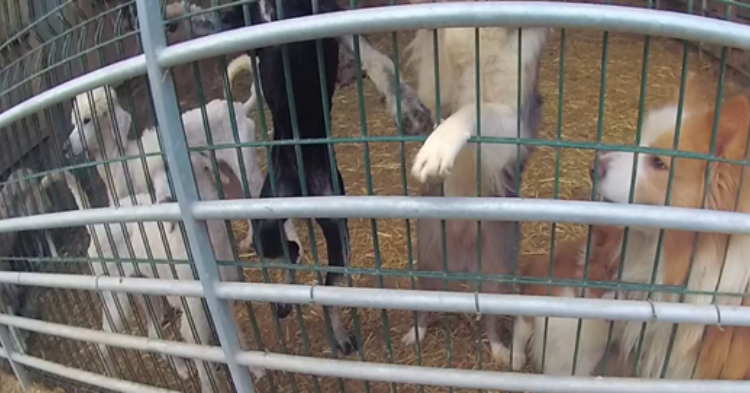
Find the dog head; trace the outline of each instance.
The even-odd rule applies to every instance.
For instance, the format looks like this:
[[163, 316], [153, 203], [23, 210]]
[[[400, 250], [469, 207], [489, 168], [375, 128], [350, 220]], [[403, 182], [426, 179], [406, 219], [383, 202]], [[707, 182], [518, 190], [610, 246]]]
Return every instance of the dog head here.
[[71, 112], [71, 121], [73, 129], [63, 147], [66, 156], [76, 156], [86, 151], [91, 155], [97, 154], [107, 144], [115, 141], [118, 136], [122, 142], [126, 140], [132, 120], [131, 116], [119, 105], [116, 92], [107, 85], [78, 95], [74, 100]]
[[[706, 208], [718, 210], [733, 210], [739, 189], [741, 166], [729, 163], [711, 162], [695, 157], [673, 157], [667, 154], [653, 153], [640, 153], [611, 152], [600, 154], [597, 173], [592, 170], [592, 178], [597, 178], [598, 190], [604, 201], [628, 203], [635, 160], [636, 174], [633, 185], [633, 203], [663, 206], [666, 202], [670, 180], [670, 171], [674, 171], [669, 205], [690, 208]], [[739, 96], [725, 101], [719, 111], [702, 105], [698, 99], [695, 77], [690, 75], [685, 88], [685, 102], [679, 136], [676, 135], [678, 107], [676, 103], [651, 112], [644, 122], [641, 146], [662, 150], [676, 150], [680, 152], [707, 155], [730, 160], [744, 160], [747, 155], [747, 137], [750, 120], [750, 104], [745, 96]], [[705, 206], [703, 202], [703, 194], [707, 196]], [[716, 124], [715, 139], [712, 133]]]

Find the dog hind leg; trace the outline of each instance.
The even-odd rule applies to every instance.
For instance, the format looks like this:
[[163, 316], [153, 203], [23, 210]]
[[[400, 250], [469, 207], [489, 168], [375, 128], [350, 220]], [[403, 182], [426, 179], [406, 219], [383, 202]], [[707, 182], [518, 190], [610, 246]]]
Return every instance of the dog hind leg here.
[[[119, 333], [124, 329], [125, 323], [131, 316], [133, 311], [131, 303], [128, 301], [127, 294], [123, 293], [103, 292], [102, 295], [103, 299], [102, 312], [102, 331], [107, 332]], [[119, 375], [113, 355], [107, 345], [99, 344], [100, 353], [103, 358], [107, 370], [111, 377], [118, 379]], [[111, 320], [107, 317], [109, 313]]]
[[[329, 266], [345, 268], [349, 266], [350, 256], [350, 244], [348, 226], [348, 221], [344, 219], [319, 218], [316, 221], [321, 228], [326, 241]], [[349, 336], [341, 321], [338, 308], [333, 307], [325, 307], [331, 319], [332, 328], [340, 351], [345, 355], [349, 355], [358, 349], [356, 337]], [[319, 180], [311, 182], [311, 191], [313, 195], [327, 196], [334, 195], [345, 195], [345, 188], [342, 176], [338, 170], [336, 171], [338, 186], [335, 192], [329, 173], [325, 170], [328, 166], [321, 166], [324, 170], [312, 174], [311, 179]], [[325, 286], [336, 286], [343, 277], [342, 273], [330, 272], [325, 275]]]
[[[403, 131], [407, 135], [428, 135], [433, 129], [432, 113], [422, 102], [414, 90], [401, 79], [399, 84], [396, 84], [395, 66], [390, 58], [371, 46], [365, 37], [359, 36], [359, 53], [363, 72], [373, 83], [385, 102], [387, 110], [391, 118], [398, 124], [399, 120], [398, 115], [401, 109]], [[355, 53], [355, 47], [354, 36], [348, 35], [339, 38], [340, 47], [351, 54]], [[400, 92], [400, 102], [398, 101], [397, 92]]]
[[[293, 228], [292, 221], [287, 219], [257, 219], [251, 221], [253, 230], [257, 235], [256, 251], [261, 258], [276, 259], [283, 258], [288, 250], [289, 263], [297, 264], [301, 257], [301, 244]], [[299, 181], [284, 178], [277, 180], [277, 193], [279, 197], [290, 197], [299, 195], [298, 186], [293, 185]], [[292, 312], [292, 304], [279, 303], [274, 306], [280, 319], [286, 318]], [[270, 181], [267, 176], [260, 194], [261, 198], [276, 196], [271, 192]], [[294, 269], [288, 269], [285, 274], [285, 284], [294, 284]], [[293, 234], [294, 238], [288, 239], [286, 234]]]

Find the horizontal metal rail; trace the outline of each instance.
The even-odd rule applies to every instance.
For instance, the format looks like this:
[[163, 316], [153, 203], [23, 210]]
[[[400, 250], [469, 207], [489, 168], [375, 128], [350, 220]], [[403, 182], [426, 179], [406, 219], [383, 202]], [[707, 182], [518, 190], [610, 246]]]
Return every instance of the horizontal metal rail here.
[[681, 13], [630, 7], [595, 4], [582, 4], [551, 2], [508, 2], [451, 3], [408, 5], [369, 8], [335, 13], [329, 13], [284, 20], [257, 27], [247, 27], [235, 30], [229, 35], [220, 34], [203, 37], [184, 44], [167, 47], [159, 56], [159, 64], [163, 67], [169, 67], [231, 52], [287, 43], [350, 34], [362, 34], [383, 33], [408, 29], [467, 27], [516, 26], [562, 28], [582, 28], [632, 33], [682, 39], [735, 47], [741, 49], [750, 49], [750, 27], [730, 22]]
[[0, 283], [27, 286], [37, 286], [49, 288], [121, 292], [167, 296], [179, 296], [202, 297], [204, 293], [199, 281], [154, 279], [131, 277], [115, 277], [103, 276], [21, 272], [0, 271]]
[[[224, 32], [170, 46], [159, 52], [158, 61], [160, 66], [168, 67], [232, 52], [296, 41], [358, 33], [363, 34], [422, 28], [477, 26], [539, 26], [563, 28], [587, 28], [676, 38], [746, 49], [750, 48], [750, 27], [744, 25], [686, 14], [620, 6], [547, 2], [493, 2], [491, 3], [427, 4], [381, 7], [347, 11], [346, 13], [322, 14]], [[115, 83], [146, 73], [146, 62], [144, 54], [97, 70], [46, 91], [0, 114], [0, 129], [24, 117], [98, 86]]]
[[[337, 217], [386, 219], [395, 218], [427, 218], [551, 222], [629, 226], [723, 233], [750, 234], [750, 214], [707, 210], [656, 206], [617, 204], [601, 202], [511, 198], [443, 197], [364, 196], [339, 196], [335, 197], [250, 199], [195, 202], [192, 206], [193, 213], [198, 220], [254, 218], [302, 218]], [[156, 205], [90, 209], [12, 218], [0, 221], [0, 233], [15, 231], [49, 229], [103, 223], [120, 223], [142, 221], [179, 221], [181, 217], [176, 203], [165, 203]]]
[[8, 359], [9, 355], [16, 362], [35, 369], [63, 378], [114, 391], [126, 393], [177, 393], [176, 391], [158, 388], [133, 382], [112, 378], [102, 375], [65, 366], [60, 364], [35, 357], [18, 353], [8, 354], [4, 349], [0, 348], [0, 357]]
[[[315, 375], [378, 381], [477, 389], [498, 389], [507, 391], [564, 392], [595, 392], [599, 393], [616, 392], [668, 392], [672, 391], [689, 392], [719, 391], [724, 392], [746, 392], [750, 387], [748, 382], [741, 383], [717, 381], [701, 382], [695, 381], [685, 382], [607, 378], [551, 377], [547, 376], [463, 370], [449, 370], [438, 368], [333, 360], [250, 351], [238, 354], [237, 358], [240, 364], [275, 370]], [[0, 315], [0, 323], [45, 334], [102, 344], [221, 363], [226, 362], [220, 348], [202, 346], [109, 333], [4, 315]], [[76, 380], [107, 388], [114, 388], [116, 383], [118, 391], [161, 392], [167, 391], [119, 381], [74, 369], [69, 369], [79, 376]], [[57, 368], [69, 368], [24, 355], [13, 354], [14, 358], [20, 363], [59, 375]]]
[[[712, 392], [733, 393], [750, 391], [750, 382], [642, 380], [630, 378], [600, 378], [558, 377], [516, 373], [463, 370], [326, 359], [252, 351], [238, 353], [237, 360], [242, 365], [303, 374], [365, 380], [473, 389], [489, 389], [506, 391], [621, 393], [667, 392], [696, 393]], [[211, 347], [104, 332], [0, 314], [0, 323], [40, 333], [76, 340], [168, 355], [221, 363], [226, 363], [223, 351], [217, 347]], [[23, 355], [13, 354], [14, 359], [28, 366], [35, 367], [43, 362], [47, 372], [64, 366]], [[83, 373], [89, 379], [94, 379], [94, 384], [82, 378], [76, 380], [112, 389], [112, 384], [120, 381], [77, 370], [70, 369], [77, 373]], [[130, 383], [122, 381], [127, 389], [114, 389], [129, 392], [167, 392], [161, 389], [149, 388], [134, 384], [139, 390], [129, 390]]]
[[139, 55], [93, 71], [52, 88], [34, 96], [7, 110], [0, 113], [0, 128], [4, 128], [25, 117], [72, 98], [79, 94], [103, 85], [114, 84], [145, 74], [146, 70], [146, 61], [144, 55]]
[[593, 378], [556, 376], [503, 372], [479, 371], [418, 366], [410, 366], [368, 362], [358, 362], [255, 352], [244, 352], [238, 356], [238, 361], [244, 365], [296, 373], [383, 382], [390, 382], [431, 386], [446, 386], [469, 389], [484, 389], [497, 391], [565, 393], [667, 393], [671, 392], [688, 393], [747, 393], [750, 388], [750, 382], [728, 381], [698, 381], [654, 380], [627, 378]]
[[[657, 321], [677, 323], [736, 326], [750, 326], [750, 306], [698, 305], [678, 303], [573, 298], [432, 291], [338, 287], [278, 284], [221, 282], [216, 285], [216, 294], [220, 299], [265, 302], [279, 302], [309, 305], [444, 312], [507, 315], [518, 315], [581, 318], [627, 321]], [[16, 272], [0, 272], [0, 283], [58, 288], [121, 292], [140, 294], [203, 297], [203, 289], [198, 281], [135, 278]]]
[[0, 324], [11, 326], [21, 329], [35, 332], [89, 343], [100, 344], [126, 349], [198, 360], [220, 363], [225, 363], [225, 359], [221, 348], [213, 346], [201, 345], [155, 339], [108, 332], [65, 325], [4, 314], [0, 314]]

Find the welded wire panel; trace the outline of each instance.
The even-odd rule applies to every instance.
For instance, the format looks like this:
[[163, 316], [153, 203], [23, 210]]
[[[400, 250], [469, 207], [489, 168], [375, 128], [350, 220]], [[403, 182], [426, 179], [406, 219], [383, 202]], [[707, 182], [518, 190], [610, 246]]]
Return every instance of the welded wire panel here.
[[[495, 159], [484, 148], [471, 157], [480, 169], [467, 175], [468, 199], [409, 204], [420, 199], [350, 199], [349, 196], [421, 196], [428, 194], [410, 170], [427, 135], [405, 136], [414, 106], [408, 91], [392, 92], [399, 104], [395, 116], [387, 111], [370, 46], [395, 62], [393, 79], [419, 92], [430, 83], [434, 94], [420, 97], [437, 127], [452, 115], [451, 101], [459, 79], [450, 72], [457, 55], [479, 60], [466, 67], [475, 74], [461, 86], [472, 103], [488, 99], [486, 90], [494, 82], [486, 67], [498, 61], [485, 42], [489, 26], [514, 11], [526, 24], [565, 26], [549, 33], [542, 54], [537, 84], [544, 104], [538, 135], [525, 138], [517, 115], [508, 138], [491, 138], [492, 123], [478, 123], [471, 144], [508, 144], [518, 154], [521, 150], [534, 148], [527, 163], [515, 158], [510, 168], [523, 174], [512, 179], [519, 197], [563, 201], [607, 200], [614, 186], [621, 199], [613, 202], [644, 202], [643, 191], [628, 186], [661, 169], [666, 190], [649, 204], [745, 212], [742, 202], [747, 197], [726, 196], [728, 202], [718, 205], [712, 182], [723, 176], [738, 180], [726, 186], [735, 191], [742, 188], [746, 156], [729, 148], [721, 117], [706, 118], [700, 145], [684, 142], [696, 133], [695, 123], [680, 116], [693, 115], [697, 104], [741, 112], [727, 100], [743, 92], [741, 49], [716, 46], [714, 59], [693, 48], [703, 33], [708, 41], [746, 47], [747, 26], [688, 24], [684, 13], [741, 22], [746, 6], [732, 1], [660, 3], [678, 14], [648, 14], [654, 18], [644, 22], [632, 10], [657, 8], [655, 2], [614, 2], [629, 7], [583, 21], [572, 12], [586, 9], [560, 6], [554, 19], [547, 13], [540, 23], [510, 4], [504, 13], [486, 7], [484, 13], [460, 14], [458, 8], [413, 11], [421, 26], [409, 25], [405, 10], [397, 18], [386, 14], [321, 15], [321, 23], [285, 21], [167, 48], [140, 41], [144, 34], [152, 39], [163, 34], [169, 44], [220, 31], [218, 13], [232, 9], [215, 1], [196, 2], [202, 10], [184, 4], [159, 4], [172, 23], [138, 14], [134, 2], [7, 2], [0, 4], [0, 170], [5, 180], [2, 190], [21, 190], [23, 183], [42, 191], [45, 213], [99, 207], [98, 219], [110, 219], [104, 226], [86, 220], [93, 216], [74, 213], [52, 219], [36, 218], [33, 230], [15, 232], [19, 221], [2, 222], [3, 236], [15, 236], [1, 256], [0, 326], [17, 345], [13, 367], [25, 367], [33, 380], [74, 392], [77, 389], [145, 391], [147, 385], [163, 391], [226, 391], [233, 386], [250, 392], [246, 366], [267, 367], [267, 377], [255, 381], [254, 390], [264, 392], [650, 391], [677, 387], [668, 378], [730, 378], [730, 371], [694, 365], [682, 354], [686, 334], [672, 323], [700, 317], [701, 324], [745, 321], [746, 310], [729, 308], [744, 303], [746, 289], [728, 279], [700, 280], [703, 270], [715, 268], [716, 276], [744, 278], [733, 264], [729, 235], [692, 234], [695, 229], [748, 234], [745, 216], [493, 198], [498, 203], [485, 203], [480, 196], [488, 185], [478, 182], [487, 168], [480, 164]], [[310, 38], [320, 85], [326, 85], [324, 39], [338, 31], [379, 33], [354, 37], [352, 54], [340, 47], [340, 65], [333, 102], [321, 107], [323, 141], [304, 137], [310, 125], [297, 119], [306, 115], [304, 99], [324, 97], [327, 92], [294, 90], [295, 46], [283, 46], [278, 72], [285, 84], [272, 91], [261, 85], [259, 51], [251, 51], [245, 71], [233, 77], [225, 72], [231, 61], [252, 47]], [[308, 147], [319, 145], [330, 165], [324, 175], [335, 175], [337, 167], [345, 185], [347, 198], [255, 201], [264, 180], [273, 194], [292, 183], [278, 184], [273, 173], [288, 170], [300, 195], [310, 195], [320, 171], [299, 161]], [[420, 255], [418, 220], [457, 218], [456, 213], [474, 216], [461, 235], [478, 236], [466, 270], [451, 271], [448, 257], [457, 233], [442, 223], [432, 251], [442, 250], [438, 269], [424, 269]], [[498, 261], [482, 252], [491, 223], [476, 224], [473, 218], [522, 220], [512, 274], [477, 274]], [[259, 244], [248, 219], [291, 217], [301, 253], [300, 264], [289, 260], [291, 242], [283, 242], [279, 261], [242, 242]], [[530, 344], [514, 339], [521, 336], [522, 318], [502, 318], [497, 332], [518, 363], [512, 365], [492, 358], [491, 338], [481, 320], [491, 314], [530, 312], [537, 333]], [[348, 216], [349, 266], [329, 266], [330, 246], [315, 219]], [[481, 28], [468, 27], [464, 46], [440, 44], [441, 31], [427, 30], [426, 48], [407, 48], [424, 22], [480, 24]], [[323, 286], [325, 274], [344, 273], [343, 286], [415, 290], [421, 282], [434, 281], [454, 295], [426, 295], [421, 303], [416, 292], [340, 292]], [[627, 309], [619, 299], [607, 304], [615, 321], [545, 318], [545, 310], [569, 318], [567, 306], [593, 316], [604, 303], [565, 302], [574, 297], [626, 297], [643, 302]], [[591, 367], [590, 341], [604, 348], [593, 375], [650, 377], [642, 380], [533, 380], [534, 373], [571, 375]], [[648, 109], [674, 103], [674, 132], [656, 143]], [[341, 313], [344, 328], [358, 346], [344, 357], [334, 334], [337, 328], [329, 311], [319, 306], [347, 306]], [[220, 131], [210, 117], [218, 113], [211, 101], [228, 97], [242, 104], [254, 93], [258, 103], [246, 114], [242, 106], [226, 107]], [[518, 93], [509, 105], [524, 107], [523, 79], [529, 71], [519, 55], [507, 88]], [[695, 334], [736, 344], [747, 328], [700, 327]], [[420, 341], [405, 343], [400, 339], [416, 331], [414, 309], [434, 311], [430, 328]], [[431, 51], [435, 60], [428, 65], [435, 78], [423, 78], [406, 60], [415, 49]], [[679, 385], [680, 391], [747, 391], [747, 383]], [[40, 213], [9, 197], [2, 199], [3, 219]], [[281, 130], [270, 108], [278, 97], [290, 108], [289, 130]], [[524, 298], [478, 296], [494, 284], [511, 284]], [[611, 156], [637, 150], [619, 170], [615, 186], [603, 174], [613, 173]], [[345, 10], [394, 6], [392, 1], [352, 1], [339, 4]], [[525, 29], [511, 28], [514, 49], [529, 51]], [[272, 150], [293, 144], [290, 162], [274, 162]], [[273, 300], [294, 303], [289, 318], [280, 319]], [[64, 168], [75, 176], [60, 177], [42, 190], [44, 176]], [[679, 262], [688, 268], [670, 276], [670, 256], [681, 250]], [[191, 205], [192, 199], [243, 199], [237, 203]], [[637, 34], [646, 31], [696, 39], [690, 42]], [[707, 241], [718, 250], [714, 265], [705, 265]], [[236, 183], [225, 181], [229, 161], [237, 160]], [[187, 358], [195, 356], [220, 367], [216, 374]], [[291, 276], [301, 287], [253, 286], [252, 283], [287, 283]], [[279, 2], [276, 17], [294, 12], [292, 2]], [[660, 309], [661, 301], [702, 304], [694, 310], [687, 305]], [[127, 58], [126, 72], [99, 71]], [[696, 345], [695, 365], [713, 346]], [[40, 372], [63, 375], [76, 383], [46, 379]], [[242, 120], [246, 115], [255, 125], [249, 141]], [[32, 98], [38, 101], [29, 113], [16, 105]], [[471, 117], [487, 115], [487, 107], [470, 106]], [[626, 342], [632, 358], [623, 363], [618, 353]], [[163, 205], [156, 209], [120, 210], [131, 205]], [[644, 261], [647, 272], [634, 272], [629, 263]], [[207, 324], [211, 340], [197, 339], [202, 325]], [[312, 1], [313, 13], [325, 11], [325, 1]], [[229, 238], [220, 250], [212, 243], [217, 235]], [[631, 228], [602, 228], [603, 223], [633, 224]], [[20, 179], [7, 177], [19, 168], [30, 168]], [[236, 356], [244, 336], [249, 352]], [[571, 350], [561, 354], [553, 344], [563, 342]], [[228, 299], [253, 300], [228, 308]], [[107, 90], [90, 91], [106, 79]], [[75, 77], [90, 78], [85, 90]], [[139, 289], [157, 296], [126, 294]], [[512, 308], [514, 298], [529, 309]], [[675, 30], [659, 30], [658, 20]], [[736, 29], [731, 38], [720, 29]], [[207, 232], [203, 220], [215, 220]], [[83, 94], [64, 98], [58, 92]], [[290, 141], [276, 136], [289, 131]], [[646, 322], [651, 316], [668, 322]], [[201, 341], [200, 346], [175, 341]]]

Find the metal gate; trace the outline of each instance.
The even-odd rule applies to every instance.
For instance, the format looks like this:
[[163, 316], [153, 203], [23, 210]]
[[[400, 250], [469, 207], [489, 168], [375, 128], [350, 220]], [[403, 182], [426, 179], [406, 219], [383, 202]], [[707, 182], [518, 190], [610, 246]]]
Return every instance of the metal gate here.
[[[6, 359], [23, 391], [32, 391], [32, 382], [63, 387], [63, 391], [103, 390], [126, 392], [201, 391], [198, 378], [182, 379], [174, 359], [195, 360], [227, 366], [216, 379], [206, 367], [214, 391], [444, 391], [458, 389], [520, 392], [750, 392], [749, 374], [741, 382], [544, 375], [512, 371], [494, 364], [485, 351], [481, 326], [440, 315], [444, 329], [441, 337], [430, 335], [414, 348], [391, 342], [391, 333], [407, 333], [413, 320], [411, 311], [750, 327], [750, 308], [743, 306], [746, 292], [722, 293], [718, 288], [705, 296], [739, 299], [738, 302], [637, 301], [413, 289], [415, 279], [436, 278], [454, 282], [500, 282], [698, 296], [683, 285], [553, 280], [552, 277], [507, 277], [436, 271], [434, 274], [413, 270], [412, 220], [441, 218], [524, 222], [524, 255], [534, 250], [554, 255], [555, 236], [587, 236], [589, 225], [655, 228], [661, 245], [664, 231], [750, 234], [750, 216], [731, 207], [726, 211], [594, 202], [596, 187], [590, 193], [561, 183], [589, 170], [565, 168], [564, 151], [632, 151], [646, 155], [655, 151], [638, 146], [652, 73], [670, 73], [677, 86], [685, 85], [692, 56], [687, 41], [723, 46], [714, 103], [720, 103], [727, 88], [727, 48], [750, 50], [750, 26], [645, 7], [550, 2], [466, 2], [378, 7], [324, 14], [223, 32], [167, 46], [162, 9], [158, 1], [138, 0], [108, 6], [103, 14], [83, 12], [93, 4], [83, 0], [32, 6], [37, 19], [25, 28], [3, 35], [0, 54], [4, 56], [1, 82], [4, 112], [0, 113], [0, 128], [10, 144], [14, 136], [39, 130], [39, 118], [53, 128], [74, 120], [66, 118], [75, 96], [104, 85], [142, 94], [139, 100], [119, 99], [130, 113], [136, 113], [133, 129], [142, 130], [156, 123], [167, 162], [173, 202], [115, 207], [113, 201], [95, 201], [117, 179], [87, 179], [82, 172], [76, 175], [96, 208], [39, 214], [35, 211], [8, 213], [0, 220], [0, 234], [42, 234], [27, 241], [40, 251], [3, 255], [0, 301], [7, 302], [22, 289], [35, 290], [27, 299], [39, 315], [18, 315], [0, 303], [0, 357]], [[204, 91], [199, 82], [210, 72], [226, 68], [225, 54], [349, 34], [387, 34], [398, 76], [400, 48], [404, 48], [394, 32], [413, 29], [437, 29], [450, 27], [550, 27], [558, 30], [551, 41], [560, 52], [549, 54], [542, 61], [555, 64], [542, 70], [542, 88], [557, 93], [557, 119], [544, 109], [550, 138], [475, 141], [540, 147], [537, 152], [553, 166], [529, 166], [524, 174], [522, 198], [433, 198], [408, 196], [405, 147], [426, 138], [381, 134], [378, 114], [366, 113], [365, 106], [378, 107], [376, 94], [365, 89], [359, 73], [352, 104], [360, 113], [344, 113], [343, 117], [359, 117], [361, 132], [324, 141], [339, 150], [359, 148], [363, 158], [340, 164], [351, 195], [201, 201], [189, 151], [211, 151], [211, 148], [188, 148], [180, 118], [183, 97], [196, 95], [203, 106], [218, 90]], [[186, 243], [187, 260], [138, 260], [156, 269], [159, 264], [191, 266], [198, 279], [149, 278], [142, 275], [96, 275], [82, 267], [105, 262], [126, 265], [135, 259], [115, 254], [114, 259], [95, 261], [84, 252], [92, 238], [62, 237], [45, 242], [47, 230], [107, 224], [107, 236], [127, 223], [158, 223], [161, 229], [178, 224]], [[306, 224], [305, 251], [312, 254], [313, 264], [293, 264], [241, 259], [223, 261], [214, 254], [208, 220], [296, 219]], [[201, 298], [219, 343], [182, 343], [169, 331], [179, 314], [157, 328], [158, 338], [147, 338], [145, 317], [136, 312], [131, 333], [102, 331], [104, 319], [123, 310], [106, 310], [100, 292], [135, 295], [126, 302], [145, 298], [146, 313], [153, 314], [161, 298]], [[319, 217], [358, 220], [350, 239], [360, 260], [345, 268], [326, 267], [317, 251], [322, 246], [310, 221]], [[5, 182], [4, 190], [38, 183], [52, 172], [95, 170], [102, 162], [66, 162], [59, 151], [65, 137], [48, 132], [49, 153], [35, 153], [37, 173]], [[314, 307], [348, 307], [357, 345], [351, 358], [338, 357], [326, 309], [322, 314]], [[129, 39], [131, 50], [142, 45], [142, 53], [115, 61], [103, 54], [97, 67], [67, 70], [66, 60], [50, 61], [78, 44], [81, 57], [99, 50], [122, 49], [121, 43]], [[52, 19], [62, 21], [78, 40], [48, 36], [15, 59], [1, 53]], [[593, 59], [580, 59], [581, 69], [572, 74], [566, 62], [585, 30], [602, 36]], [[637, 143], [610, 142], [605, 114], [629, 125]], [[637, 111], [606, 107], [615, 92], [607, 90], [608, 81], [631, 91]], [[747, 160], [724, 160], [675, 150], [657, 152], [666, 156], [746, 167]], [[617, 57], [616, 46], [638, 34], [642, 59]], [[319, 286], [317, 276], [324, 272], [342, 272], [349, 278], [349, 287]], [[670, 48], [683, 49], [674, 70], [649, 68]], [[621, 81], [610, 81], [612, 69], [638, 61], [638, 84], [623, 76]], [[579, 111], [591, 108], [597, 117], [576, 119], [577, 126], [564, 126], [567, 99]], [[265, 302], [294, 304], [294, 317], [282, 323]], [[281, 270], [301, 271], [305, 284], [274, 284]], [[21, 100], [14, 100], [19, 89], [40, 77], [48, 78], [49, 89], [38, 87]], [[222, 146], [268, 148], [267, 114], [259, 113], [263, 142]], [[243, 268], [242, 282], [221, 281], [219, 266]], [[580, 142], [563, 138], [564, 129], [587, 127], [582, 133], [592, 138]], [[138, 25], [123, 28], [131, 5], [137, 6]], [[103, 347], [112, 350], [116, 376], [103, 359]], [[253, 350], [241, 350], [239, 338], [252, 336]], [[266, 378], [255, 381], [249, 369], [266, 369]], [[196, 90], [184, 91], [176, 67]], [[100, 39], [106, 26], [116, 32], [110, 41]], [[238, 316], [250, 322], [240, 331], [232, 321]], [[229, 85], [221, 73], [217, 77], [222, 95]], [[11, 268], [11, 262], [28, 261], [30, 268]], [[238, 312], [229, 306], [230, 301], [247, 302]], [[95, 47], [86, 48], [87, 34], [94, 34]], [[78, 11], [79, 25], [63, 14]], [[220, 12], [216, 1], [202, 11]], [[535, 191], [547, 187], [549, 193], [537, 199]], [[18, 339], [25, 330], [33, 333], [31, 340]], [[348, 172], [366, 172], [354, 182]], [[726, 0], [727, 8], [749, 6]], [[207, 65], [198, 61], [218, 57], [220, 61]], [[65, 71], [64, 83], [51, 74]], [[12, 10], [14, 2], [4, 1], [5, 10]], [[684, 41], [684, 47], [660, 36]], [[580, 97], [598, 98], [598, 106]], [[377, 188], [379, 174], [388, 180]], [[55, 205], [70, 205], [51, 196]], [[5, 166], [16, 168], [20, 157]], [[123, 158], [105, 160], [111, 166]], [[335, 104], [347, 108], [346, 99]]]

